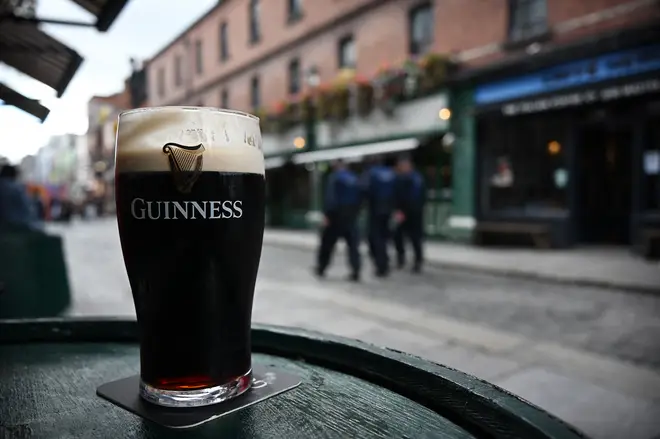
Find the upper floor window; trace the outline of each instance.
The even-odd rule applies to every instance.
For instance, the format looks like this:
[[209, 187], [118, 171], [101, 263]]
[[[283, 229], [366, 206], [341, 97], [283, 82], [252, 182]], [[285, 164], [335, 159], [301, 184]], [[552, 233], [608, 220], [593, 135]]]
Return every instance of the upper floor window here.
[[162, 67], [158, 69], [157, 78], [157, 91], [159, 96], [161, 97], [165, 95], [165, 71]]
[[260, 19], [260, 0], [250, 0], [250, 9], [249, 13], [250, 21], [250, 42], [254, 43], [258, 42], [261, 38]]
[[339, 41], [338, 52], [338, 62], [339, 68], [355, 68], [356, 64], [356, 52], [354, 40], [352, 34], [343, 38]]
[[303, 13], [302, 8], [302, 0], [288, 0], [288, 22], [292, 23], [297, 21], [301, 18]]
[[411, 55], [420, 55], [429, 51], [433, 43], [434, 28], [433, 23], [433, 10], [430, 3], [426, 3], [411, 9], [409, 17], [409, 37], [410, 45], [409, 50]]
[[301, 75], [300, 62], [298, 58], [297, 58], [290, 61], [288, 69], [288, 76], [289, 80], [288, 87], [290, 94], [294, 95], [300, 92], [301, 86]]
[[546, 0], [509, 0], [509, 40], [523, 40], [536, 37], [547, 31], [547, 5]]
[[180, 86], [182, 84], [183, 80], [183, 61], [181, 55], [177, 55], [175, 58], [174, 67], [175, 79], [175, 84], [176, 86]]
[[261, 106], [260, 85], [260, 81], [258, 76], [253, 76], [251, 82], [251, 105], [253, 110], [259, 109]]
[[195, 44], [196, 70], [197, 74], [202, 74], [203, 70], [203, 57], [202, 42], [201, 40], [197, 40]]
[[225, 88], [221, 90], [220, 99], [220, 107], [225, 109], [229, 108], [229, 96], [228, 89]]
[[219, 31], [219, 35], [220, 57], [220, 61], [225, 61], [229, 58], [228, 35], [228, 27], [227, 22], [223, 22], [220, 26]]

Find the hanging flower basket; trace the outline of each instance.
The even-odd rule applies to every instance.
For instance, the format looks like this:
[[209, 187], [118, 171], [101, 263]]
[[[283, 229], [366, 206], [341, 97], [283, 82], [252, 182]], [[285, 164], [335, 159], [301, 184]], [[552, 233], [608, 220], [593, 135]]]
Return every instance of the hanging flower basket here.
[[405, 95], [406, 74], [404, 70], [400, 69], [391, 69], [387, 68], [380, 71], [372, 82], [374, 90], [374, 95], [376, 106], [390, 115], [398, 103], [404, 99]]
[[421, 59], [420, 65], [422, 72], [422, 88], [426, 91], [432, 91], [443, 85], [446, 80], [452, 66], [452, 64], [447, 56], [436, 54], [430, 54]]
[[351, 88], [352, 106], [358, 115], [364, 117], [369, 115], [373, 109], [374, 105], [374, 90], [372, 84], [365, 78], [359, 76], [354, 78]]
[[348, 87], [344, 85], [340, 85], [335, 87], [332, 91], [331, 95], [330, 112], [329, 117], [334, 120], [344, 120], [350, 116], [350, 93]]

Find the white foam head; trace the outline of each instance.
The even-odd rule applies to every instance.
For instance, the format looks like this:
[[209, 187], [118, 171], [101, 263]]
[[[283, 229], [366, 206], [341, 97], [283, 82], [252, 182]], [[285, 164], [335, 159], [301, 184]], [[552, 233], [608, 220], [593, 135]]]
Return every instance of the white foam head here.
[[168, 157], [163, 151], [163, 147], [169, 143], [191, 146], [202, 144], [204, 148], [203, 171], [253, 173], [264, 174], [264, 162], [262, 150], [262, 141], [258, 118], [249, 114], [235, 111], [201, 107], [154, 107], [127, 111], [120, 114], [116, 142], [116, 172], [148, 172], [169, 171]]

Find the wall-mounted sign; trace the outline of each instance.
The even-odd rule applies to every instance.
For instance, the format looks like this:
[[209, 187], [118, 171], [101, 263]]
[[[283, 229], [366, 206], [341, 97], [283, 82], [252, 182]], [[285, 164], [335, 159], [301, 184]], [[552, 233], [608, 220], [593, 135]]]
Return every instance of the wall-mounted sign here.
[[560, 65], [531, 74], [482, 85], [475, 89], [474, 101], [478, 105], [486, 105], [519, 99], [535, 95], [551, 93], [566, 89], [592, 85], [597, 83], [653, 71], [660, 70], [660, 45], [654, 45], [612, 53], [598, 57], [573, 62]]
[[605, 102], [627, 97], [632, 97], [654, 92], [660, 92], [660, 79], [650, 79], [614, 86], [606, 87], [599, 89], [588, 89], [574, 92], [562, 93], [542, 98], [535, 98], [503, 104], [501, 108], [504, 115], [513, 116], [520, 114], [526, 114], [583, 105], [599, 102]]

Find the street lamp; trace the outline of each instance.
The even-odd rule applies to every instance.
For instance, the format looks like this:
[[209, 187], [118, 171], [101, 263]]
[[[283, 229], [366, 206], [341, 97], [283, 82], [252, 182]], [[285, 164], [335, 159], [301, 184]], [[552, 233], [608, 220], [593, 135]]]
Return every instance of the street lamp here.
[[[305, 134], [306, 140], [305, 145], [308, 150], [313, 150], [317, 148], [316, 139], [316, 108], [315, 93], [319, 86], [321, 81], [319, 71], [316, 66], [311, 66], [307, 71], [305, 75], [305, 81], [311, 92], [310, 98], [304, 101], [302, 105], [307, 105], [305, 113]], [[321, 198], [320, 193], [321, 189], [320, 174], [317, 164], [310, 162], [310, 166], [306, 168], [311, 172], [311, 186], [312, 200], [311, 213], [308, 217], [311, 222], [315, 222], [318, 218], [321, 208]]]

